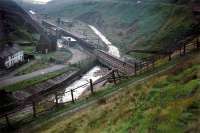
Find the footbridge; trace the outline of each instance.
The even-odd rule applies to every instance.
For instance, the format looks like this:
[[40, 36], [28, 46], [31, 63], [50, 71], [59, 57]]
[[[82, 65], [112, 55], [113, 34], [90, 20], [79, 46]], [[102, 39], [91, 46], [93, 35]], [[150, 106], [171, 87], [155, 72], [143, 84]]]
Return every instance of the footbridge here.
[[48, 28], [49, 33], [53, 33], [55, 35], [59, 38], [62, 36], [66, 36], [71, 37], [77, 40], [81, 46], [85, 48], [91, 52], [96, 56], [100, 63], [101, 63], [112, 69], [117, 69], [122, 73], [126, 74], [127, 75], [134, 75], [135, 73], [135, 66], [124, 61], [106, 52], [99, 49], [95, 48], [95, 46], [86, 41], [80, 37], [77, 36], [56, 25], [50, 22], [44, 20], [43, 19], [42, 24], [47, 30]]
[[122, 60], [115, 57], [104, 51], [100, 50], [97, 49], [95, 52], [96, 55], [99, 61], [100, 62], [105, 65], [109, 67], [110, 66], [115, 69], [117, 69], [121, 72], [128, 75], [134, 75], [135, 73], [135, 66]]

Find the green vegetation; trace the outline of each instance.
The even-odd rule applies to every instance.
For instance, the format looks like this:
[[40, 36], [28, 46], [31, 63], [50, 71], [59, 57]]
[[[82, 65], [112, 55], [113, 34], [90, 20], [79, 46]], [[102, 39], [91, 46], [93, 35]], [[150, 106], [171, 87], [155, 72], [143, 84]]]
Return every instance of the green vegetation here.
[[[98, 101], [97, 103], [79, 111], [69, 116], [58, 117], [54, 120], [45, 122], [37, 128], [33, 128], [33, 132], [41, 133], [49, 132], [86, 132], [90, 133], [97, 132], [99, 133], [104, 132], [134, 132], [143, 133], [152, 132], [156, 133], [165, 132], [175, 133], [192, 132], [199, 132], [200, 104], [200, 94], [199, 96], [200, 88], [200, 54], [198, 53], [190, 57], [186, 57], [179, 62], [176, 66], [165, 72], [156, 76], [151, 77], [148, 81], [142, 81], [136, 84], [129, 79], [127, 83], [120, 84], [119, 87], [123, 87], [120, 91], [109, 98], [104, 98]], [[114, 86], [110, 86], [106, 91], [115, 88]], [[101, 93], [97, 93], [96, 97]]]
[[[23, 41], [29, 42], [33, 44], [31, 45], [35, 45], [38, 40], [35, 37], [34, 39], [34, 35], [36, 32], [31, 26], [25, 23], [24, 19], [23, 19], [20, 17], [15, 15], [9, 14], [6, 19], [7, 19], [7, 20], [6, 24], [10, 27], [6, 27], [10, 30], [10, 33], [8, 33], [8, 36], [0, 39], [1, 45], [3, 45], [7, 43], [8, 43], [8, 41], [14, 42]], [[12, 7], [8, 7], [8, 10], [12, 10]]]
[[25, 81], [18, 82], [14, 84], [10, 85], [0, 88], [1, 91], [2, 89], [7, 91], [10, 92], [16, 91], [19, 90], [26, 89], [26, 88], [34, 85], [45, 81], [52, 78], [56, 77], [66, 72], [70, 72], [69, 73], [73, 70], [75, 69], [73, 68], [66, 67], [65, 69], [64, 67], [64, 69], [53, 72], [46, 74], [38, 76], [28, 80], [23, 80]]
[[35, 53], [35, 46], [21, 46], [20, 48], [27, 54], [33, 54], [34, 51]]
[[36, 54], [36, 59], [39, 59], [43, 62], [49, 62], [53, 63], [62, 64], [66, 63], [71, 57], [72, 55], [71, 51], [70, 51], [67, 49], [65, 49], [65, 50], [53, 52], [46, 54]]
[[[34, 54], [36, 58], [36, 59], [25, 65], [16, 70], [16, 74], [15, 75], [17, 76], [26, 74], [39, 70], [47, 68], [52, 66], [56, 64], [66, 64], [69, 59], [71, 58], [72, 54], [69, 50], [65, 50], [63, 51], [58, 51], [47, 54], [38, 54], [34, 53]], [[26, 46], [24, 47], [25, 46], [21, 47], [24, 49], [26, 53], [30, 53], [33, 54], [33, 51], [34, 47], [30, 46]]]
[[20, 67], [20, 68], [15, 71], [17, 71], [15, 75], [16, 76], [18, 76], [26, 74], [37, 71], [38, 70], [44, 69], [50, 67], [51, 65], [50, 64], [46, 62], [42, 62], [41, 60], [37, 60], [30, 62], [31, 63], [24, 65], [26, 66]]
[[13, 33], [11, 37], [12, 39], [12, 40], [16, 41], [21, 40], [25, 40], [29, 42], [32, 42], [33, 44], [37, 41], [34, 37], [33, 34], [34, 36], [34, 32], [33, 30], [32, 32], [30, 27], [25, 27], [19, 23], [15, 24], [17, 23], [12, 24], [16, 27], [16, 30], [14, 34]]
[[[166, 65], [160, 66], [165, 60], [158, 61], [156, 66], [167, 68], [172, 63], [176, 64], [173, 68], [155, 76], [148, 76], [155, 73], [159, 70], [158, 69], [124, 81], [116, 86], [110, 85], [99, 91], [95, 95], [81, 99], [74, 104], [65, 104], [56, 109], [51, 111], [45, 115], [38, 118], [25, 128], [24, 132], [51, 133], [57, 132], [82, 133], [111, 133], [109, 132], [120, 133], [132, 132], [141, 133], [167, 133], [200, 132], [199, 124], [200, 122], [200, 62], [200, 53], [193, 54], [195, 55], [185, 57], [177, 62], [173, 61]], [[174, 45], [178, 40], [182, 39], [187, 32], [190, 31], [193, 24], [192, 15], [187, 0], [142, 0], [141, 3], [137, 3], [137, 0], [98, 0], [96, 1], [70, 3], [58, 8], [49, 10], [49, 13], [57, 17], [59, 15], [64, 17], [78, 19], [94, 25], [104, 32], [107, 37], [124, 52], [124, 53], [133, 48], [158, 49], [164, 49]], [[37, 60], [42, 61], [31, 65], [32, 66], [18, 73], [21, 74], [28, 73], [49, 65], [42, 62], [55, 62], [59, 63], [65, 61], [55, 61], [64, 57], [70, 57], [69, 53], [62, 53], [61, 56], [55, 53], [51, 53], [46, 55], [37, 55]], [[14, 91], [24, 89], [29, 86], [31, 86], [62, 74], [65, 71], [59, 71], [37, 77], [30, 80], [24, 81], [2, 88], [8, 91]], [[82, 105], [86, 105], [94, 100], [98, 100], [95, 104], [69, 115], [64, 115], [68, 111], [79, 107]], [[82, 70], [88, 69], [89, 62], [79, 63], [69, 66], [78, 68]], [[29, 52], [33, 50], [31, 47], [24, 47]], [[130, 54], [133, 56], [142, 56], [140, 55]], [[32, 119], [29, 115], [27, 119]], [[20, 31], [25, 35], [24, 31]], [[42, 110], [42, 107], [37, 110]], [[144, 58], [146, 55], [142, 55]], [[23, 129], [19, 131], [23, 132]]]
[[192, 14], [189, 5], [187, 5], [187, 2], [179, 1], [173, 2], [173, 0], [144, 0], [140, 2], [142, 3], [137, 3], [137, 0], [103, 0], [101, 1], [81, 2], [70, 3], [60, 6], [61, 8], [56, 8], [49, 9], [49, 15], [60, 16], [70, 18], [79, 19], [86, 22], [96, 26], [110, 39], [113, 44], [119, 46], [123, 53], [133, 48], [158, 49], [164, 49], [176, 44], [174, 43], [182, 38], [188, 30], [189, 32], [193, 23]]

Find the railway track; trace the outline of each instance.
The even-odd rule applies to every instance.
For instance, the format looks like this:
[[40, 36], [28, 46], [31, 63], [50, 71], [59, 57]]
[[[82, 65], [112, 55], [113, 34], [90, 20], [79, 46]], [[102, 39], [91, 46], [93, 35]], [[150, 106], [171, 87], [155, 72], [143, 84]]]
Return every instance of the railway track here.
[[80, 37], [78, 37], [69, 32], [65, 31], [63, 28], [59, 27], [52, 23], [45, 20], [42, 21], [43, 26], [49, 30], [55, 30], [55, 28], [58, 35], [59, 33], [59, 36], [68, 36], [73, 38], [77, 40], [79, 43], [80, 44], [85, 47], [96, 56], [99, 61], [100, 62], [108, 67], [112, 69], [117, 69], [121, 72], [125, 74], [131, 76], [129, 75], [134, 75], [135, 69], [134, 65], [133, 65], [129, 63], [119, 59], [120, 58], [115, 57], [104, 51], [100, 50], [96, 48], [91, 44], [88, 42], [87, 42]]

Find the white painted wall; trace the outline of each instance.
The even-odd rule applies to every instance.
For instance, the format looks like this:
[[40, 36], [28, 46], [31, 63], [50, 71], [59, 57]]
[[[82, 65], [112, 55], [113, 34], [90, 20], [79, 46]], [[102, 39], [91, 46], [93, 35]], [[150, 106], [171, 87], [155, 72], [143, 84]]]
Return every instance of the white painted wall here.
[[19, 52], [11, 56], [9, 56], [5, 62], [5, 67], [8, 68], [9, 68], [13, 66], [17, 63], [22, 62], [24, 59], [24, 52], [23, 51], [19, 51]]

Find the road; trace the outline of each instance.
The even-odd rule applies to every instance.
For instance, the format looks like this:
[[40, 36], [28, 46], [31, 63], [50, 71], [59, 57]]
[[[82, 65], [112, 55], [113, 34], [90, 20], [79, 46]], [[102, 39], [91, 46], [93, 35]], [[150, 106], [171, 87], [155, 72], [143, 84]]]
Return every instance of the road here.
[[[26, 80], [42, 75], [53, 72], [59, 70], [60, 70], [67, 66], [67, 64], [65, 65], [55, 65], [51, 67], [43, 69], [27, 74], [19, 76], [11, 77], [9, 76], [2, 79], [0, 79], [0, 88], [5, 86], [13, 84], [21, 81]], [[82, 51], [78, 49], [73, 48], [69, 48], [69, 49], [72, 53], [73, 54], [71, 59], [68, 62], [68, 64], [72, 64], [79, 63], [79, 62], [88, 58], [89, 58], [89, 55]]]
[[89, 58], [89, 55], [88, 55], [84, 52], [78, 49], [72, 48], [72, 47], [68, 49], [72, 52], [72, 57], [68, 62], [68, 63], [73, 64], [77, 63], [86, 59]]
[[65, 65], [56, 65], [48, 68], [44, 69], [43, 69], [27, 74], [19, 76], [16, 76], [11, 78], [5, 79], [0, 81], [0, 87], [2, 87], [16, 83], [21, 81], [30, 79], [35, 77], [38, 76], [46, 74], [52, 72], [62, 69], [67, 66]]

